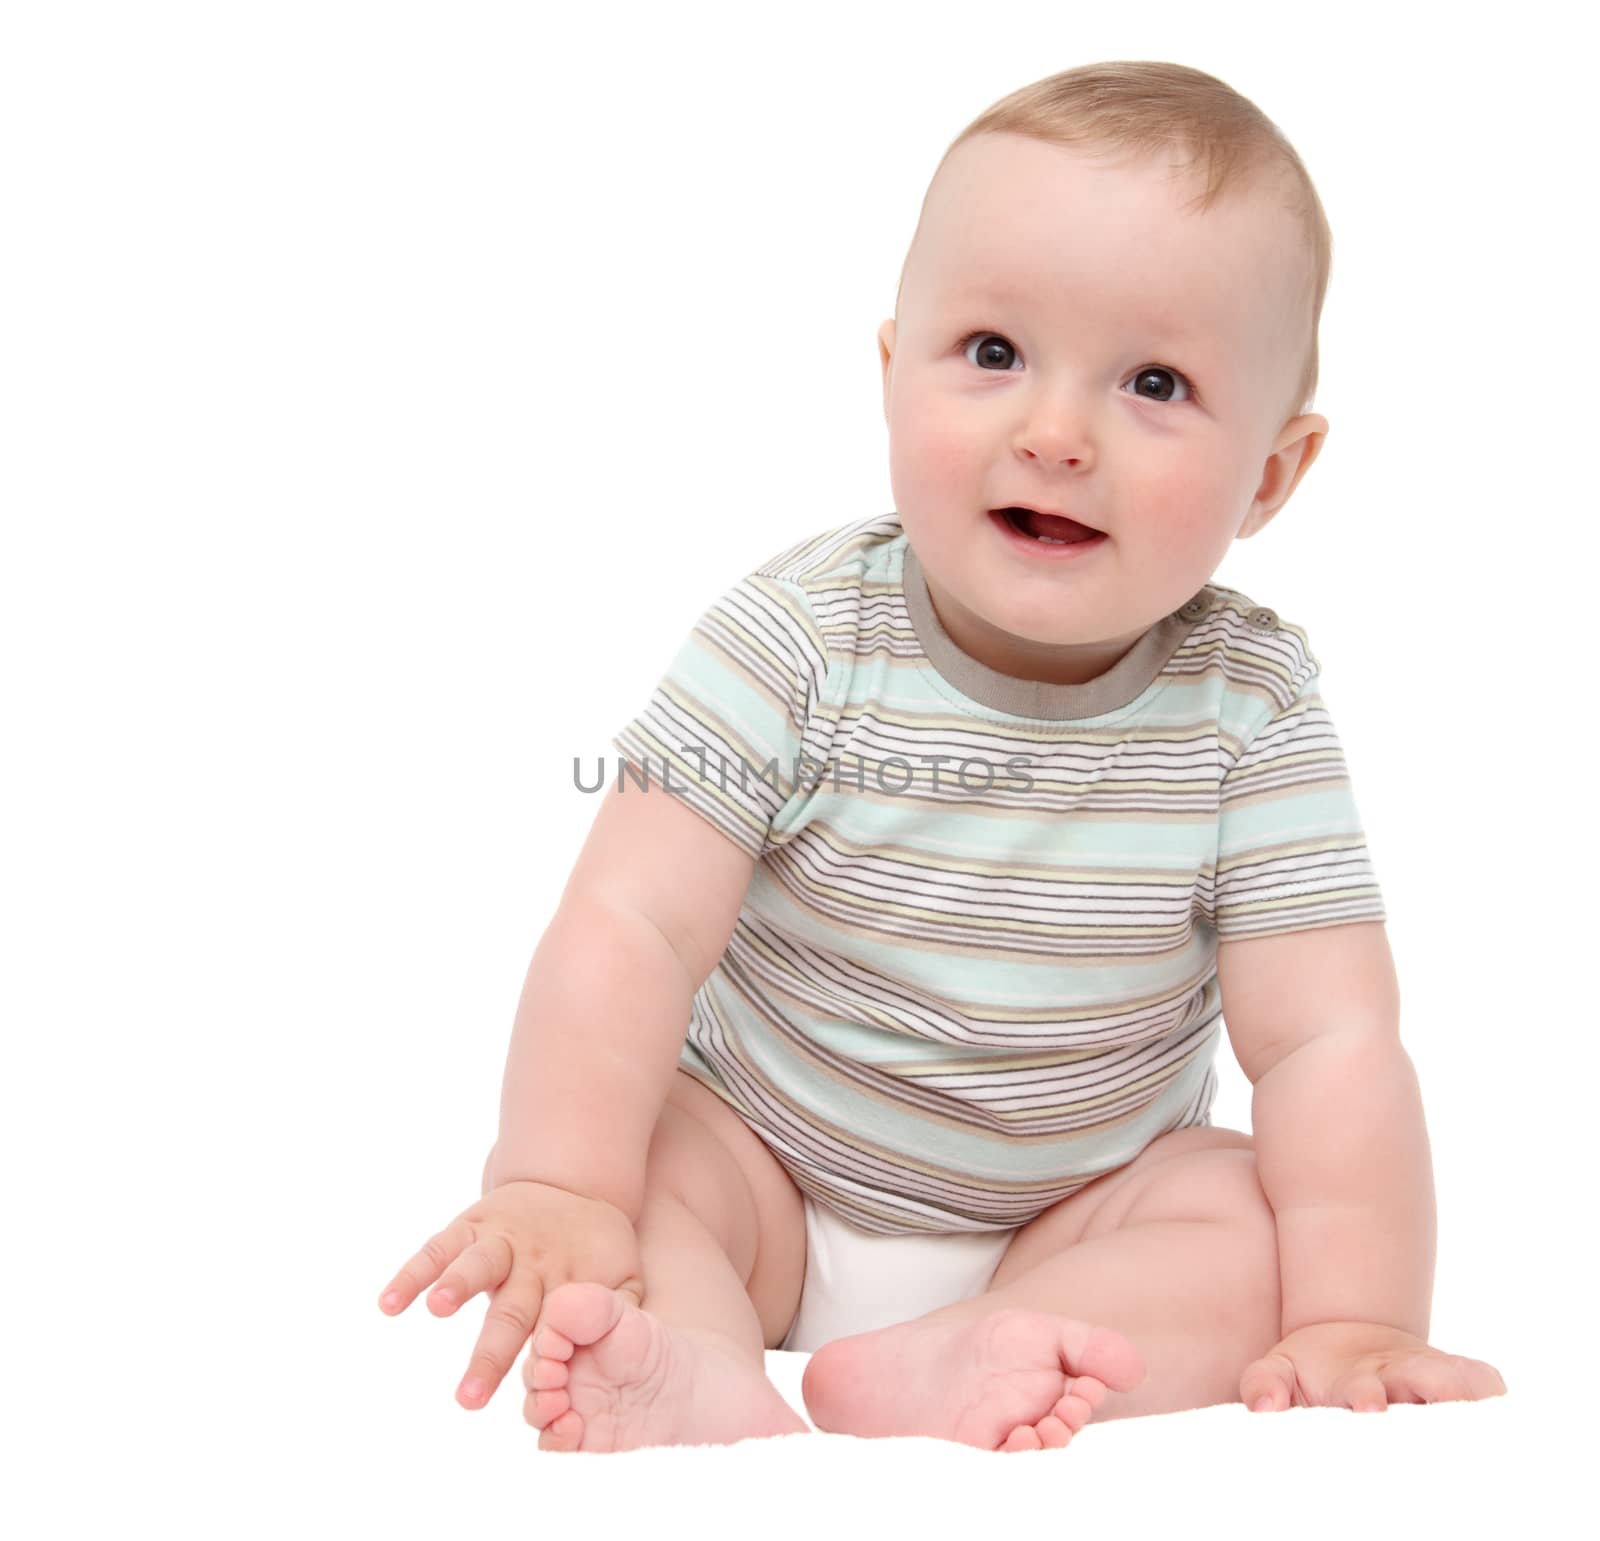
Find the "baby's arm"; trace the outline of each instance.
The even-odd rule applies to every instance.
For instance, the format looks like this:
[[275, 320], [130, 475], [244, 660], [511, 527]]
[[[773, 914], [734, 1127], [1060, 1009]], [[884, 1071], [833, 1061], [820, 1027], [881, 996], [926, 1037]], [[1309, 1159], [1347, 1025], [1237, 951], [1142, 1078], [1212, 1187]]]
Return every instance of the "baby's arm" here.
[[1440, 1352], [1427, 1344], [1435, 1258], [1436, 1216], [1431, 1160], [1418, 1079], [1399, 1037], [1399, 989], [1383, 922], [1364, 922], [1219, 943], [1218, 968], [1225, 1020], [1235, 1054], [1253, 1086], [1252, 1120], [1258, 1178], [1276, 1216], [1282, 1293], [1281, 1342], [1243, 1374], [1240, 1396], [1249, 1407], [1334, 1404], [1381, 1409], [1391, 1400], [1431, 1401], [1502, 1394], [1505, 1383], [1490, 1365]]
[[1252, 1121], [1259, 1179], [1277, 1217], [1283, 1293], [1283, 1333], [1325, 1320], [1385, 1323], [1425, 1338], [1430, 1317], [1435, 1241], [1435, 1213], [1431, 1161], [1417, 1076], [1400, 1040], [1398, 984], [1383, 922], [1373, 921], [1220, 942], [1217, 961], [1224, 1017], [1235, 1055], [1253, 1086]]
[[654, 784], [647, 790], [633, 786], [607, 794], [529, 968], [514, 1023], [502, 1090], [499, 1135], [485, 1174], [489, 1187], [529, 1178], [611, 1203], [635, 1223], [641, 1210], [648, 1148], [685, 1040], [693, 997], [728, 943], [754, 869], [754, 859], [678, 799]]
[[552, 921], [537, 946], [516, 1014], [502, 1095], [499, 1138], [486, 1166], [483, 1196], [412, 1258], [384, 1291], [380, 1308], [395, 1315], [432, 1284], [429, 1309], [448, 1316], [481, 1290], [493, 1298], [458, 1397], [464, 1407], [484, 1406], [507, 1374], [541, 1311], [545, 1291], [568, 1279], [592, 1280], [641, 1295], [636, 1226], [643, 1204], [648, 1147], [685, 1039], [694, 993], [717, 962], [732, 932], [755, 860], [667, 791], [633, 789], [605, 796]]

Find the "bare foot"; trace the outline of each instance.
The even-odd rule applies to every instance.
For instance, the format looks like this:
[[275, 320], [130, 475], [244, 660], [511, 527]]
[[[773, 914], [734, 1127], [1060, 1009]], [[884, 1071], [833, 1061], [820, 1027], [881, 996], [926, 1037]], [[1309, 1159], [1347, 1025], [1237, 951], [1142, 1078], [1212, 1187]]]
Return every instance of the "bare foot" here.
[[948, 1439], [985, 1449], [1012, 1451], [1063, 1447], [1089, 1420], [1109, 1389], [1131, 1390], [1145, 1377], [1145, 1365], [1136, 1347], [1119, 1332], [1057, 1315], [1019, 1308], [1000, 1308], [979, 1316], [965, 1303], [906, 1323], [833, 1341], [812, 1355], [801, 1385], [807, 1409], [817, 1429], [863, 1436], [924, 1436]]
[[606, 1286], [587, 1282], [562, 1284], [546, 1297], [524, 1377], [529, 1390], [524, 1409], [526, 1420], [540, 1431], [540, 1450], [620, 1451], [659, 1445], [735, 1443], [741, 1439], [810, 1431], [756, 1364], [732, 1342], [711, 1330], [669, 1326]]

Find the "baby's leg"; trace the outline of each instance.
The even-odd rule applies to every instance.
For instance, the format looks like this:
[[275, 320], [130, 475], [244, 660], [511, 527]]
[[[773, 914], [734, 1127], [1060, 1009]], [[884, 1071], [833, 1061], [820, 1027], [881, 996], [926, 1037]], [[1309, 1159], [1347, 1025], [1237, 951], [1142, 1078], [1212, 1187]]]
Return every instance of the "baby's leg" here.
[[723, 1100], [679, 1069], [654, 1132], [647, 1160], [647, 1194], [656, 1189], [677, 1200], [713, 1237], [736, 1280], [719, 1307], [699, 1293], [700, 1284], [680, 1277], [685, 1250], [671, 1244], [672, 1217], [651, 1214], [649, 1205], [640, 1220], [641, 1250], [652, 1250], [644, 1230], [664, 1231], [655, 1249], [663, 1254], [654, 1274], [644, 1265], [645, 1309], [691, 1326], [696, 1318], [743, 1335], [760, 1364], [762, 1349], [782, 1344], [797, 1316], [806, 1267], [806, 1236], [803, 1201], [799, 1189], [767, 1147]]
[[725, 1150], [700, 1126], [670, 1105], [665, 1108], [652, 1143], [652, 1154], [667, 1146], [647, 1173], [644, 1205], [636, 1226], [645, 1288], [642, 1309], [671, 1326], [700, 1328], [728, 1339], [759, 1367], [764, 1365], [765, 1333], [747, 1285], [760, 1244], [759, 1222], [744, 1185]]
[[[712, 1094], [694, 1086], [757, 1150], [700, 1118], [696, 1101], [676, 1084], [654, 1131], [647, 1161], [644, 1202], [637, 1226], [645, 1293], [640, 1305], [598, 1284], [574, 1282], [549, 1293], [523, 1370], [529, 1393], [524, 1414], [542, 1433], [541, 1449], [621, 1450], [661, 1444], [728, 1443], [747, 1437], [806, 1431], [806, 1425], [764, 1376], [764, 1348], [769, 1337], [779, 1342], [795, 1315], [804, 1271], [804, 1220], [798, 1190], [753, 1134]], [[785, 1192], [756, 1156], [769, 1162], [789, 1191]]]

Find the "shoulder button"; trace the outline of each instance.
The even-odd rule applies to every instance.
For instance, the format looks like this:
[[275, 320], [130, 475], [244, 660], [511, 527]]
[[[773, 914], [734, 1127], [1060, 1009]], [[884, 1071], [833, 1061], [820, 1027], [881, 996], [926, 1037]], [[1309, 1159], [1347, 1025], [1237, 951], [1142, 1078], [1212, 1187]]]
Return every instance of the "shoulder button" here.
[[1259, 606], [1248, 613], [1247, 620], [1250, 625], [1259, 629], [1268, 631], [1277, 630], [1279, 623], [1279, 619], [1275, 612], [1269, 608]]
[[1177, 613], [1182, 620], [1198, 620], [1207, 614], [1211, 607], [1208, 601], [1204, 597], [1196, 596], [1184, 605]]

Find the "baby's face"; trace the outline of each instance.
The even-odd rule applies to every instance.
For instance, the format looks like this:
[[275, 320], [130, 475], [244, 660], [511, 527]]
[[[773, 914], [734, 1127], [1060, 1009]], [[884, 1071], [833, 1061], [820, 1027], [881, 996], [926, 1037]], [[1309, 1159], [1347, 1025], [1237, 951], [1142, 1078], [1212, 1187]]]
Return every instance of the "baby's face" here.
[[[880, 330], [893, 495], [942, 623], [964, 651], [1006, 674], [1073, 684], [1105, 672], [1149, 626], [1183, 605], [1212, 577], [1232, 540], [1255, 533], [1283, 503], [1320, 448], [1327, 421], [1311, 413], [1285, 422], [1281, 410], [1297, 379], [1309, 330], [1309, 261], [1293, 218], [1267, 195], [1228, 200], [1199, 215], [1180, 207], [1196, 190], [1155, 163], [1106, 166], [1056, 146], [1009, 134], [979, 136], [953, 151], [936, 179], [904, 278], [898, 317]], [[1059, 512], [1105, 533], [1103, 540], [1071, 552], [1017, 535], [992, 511], [1012, 504]]]

